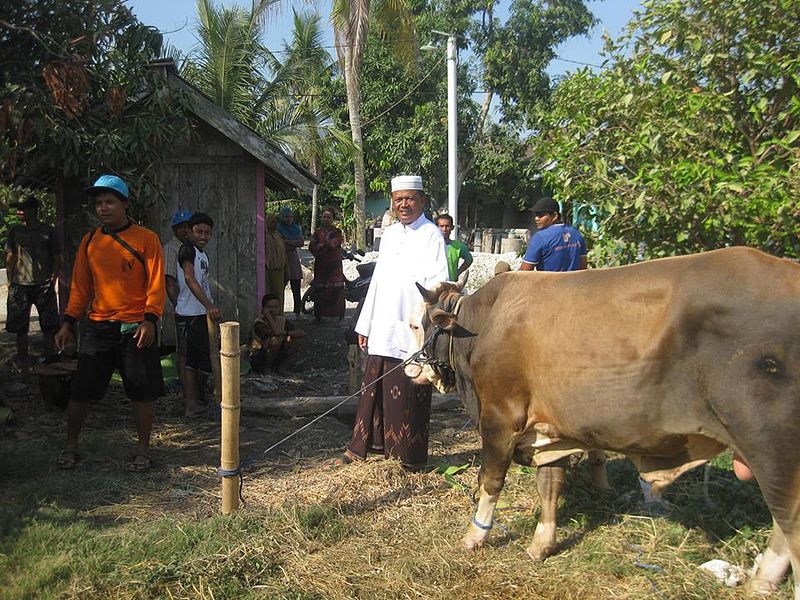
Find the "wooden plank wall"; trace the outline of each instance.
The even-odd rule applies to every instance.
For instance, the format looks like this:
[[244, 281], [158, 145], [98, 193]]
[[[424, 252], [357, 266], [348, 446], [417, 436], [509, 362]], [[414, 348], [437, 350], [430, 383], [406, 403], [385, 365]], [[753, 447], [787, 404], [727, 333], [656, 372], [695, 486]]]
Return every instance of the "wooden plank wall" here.
[[171, 218], [179, 207], [208, 213], [215, 222], [213, 236], [206, 249], [211, 263], [212, 291], [215, 303], [220, 307], [224, 320], [235, 320], [241, 322], [241, 338], [243, 343], [249, 336], [251, 326], [257, 315], [258, 300], [257, 296], [256, 223], [256, 160], [239, 147], [206, 125], [200, 124], [198, 129], [200, 141], [171, 160], [162, 169], [162, 184], [166, 196], [163, 202], [154, 207], [149, 216], [149, 223], [159, 234], [163, 243], [172, 238]]

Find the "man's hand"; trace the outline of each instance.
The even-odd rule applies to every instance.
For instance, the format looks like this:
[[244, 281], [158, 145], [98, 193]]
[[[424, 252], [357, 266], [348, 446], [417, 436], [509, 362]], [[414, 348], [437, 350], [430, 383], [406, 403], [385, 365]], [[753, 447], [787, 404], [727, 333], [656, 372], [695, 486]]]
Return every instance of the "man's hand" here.
[[213, 305], [209, 305], [207, 308], [207, 314], [213, 321], [218, 322], [221, 318], [221, 313], [220, 309]]
[[368, 344], [368, 337], [358, 334], [358, 345], [361, 350], [367, 350]]
[[64, 322], [54, 336], [54, 340], [55, 348], [60, 351], [64, 350], [64, 348], [75, 343], [75, 337], [70, 324]]
[[135, 333], [134, 334], [134, 338], [137, 342], [137, 348], [140, 349], [148, 347], [154, 342], [156, 336], [155, 333], [155, 325], [150, 321], [145, 320], [139, 324]]

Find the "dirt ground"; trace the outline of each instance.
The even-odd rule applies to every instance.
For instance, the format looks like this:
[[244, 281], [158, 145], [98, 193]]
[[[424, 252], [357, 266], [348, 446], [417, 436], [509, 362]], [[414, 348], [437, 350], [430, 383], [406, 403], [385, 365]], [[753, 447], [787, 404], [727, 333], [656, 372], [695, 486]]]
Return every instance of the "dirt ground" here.
[[[282, 398], [313, 396], [348, 396], [348, 374], [347, 347], [344, 337], [353, 309], [348, 309], [348, 316], [342, 321], [324, 319], [318, 324], [311, 318], [300, 320], [297, 325], [308, 333], [288, 366], [287, 376], [259, 376], [249, 373], [242, 375], [241, 457], [254, 471], [261, 467], [282, 470], [299, 459], [314, 461], [337, 455], [345, 446], [352, 430], [352, 417], [326, 417], [267, 455], [262, 451], [308, 422], [313, 417], [281, 418], [262, 417], [246, 411], [247, 397]], [[0, 388], [13, 414], [13, 422], [0, 426], [0, 447], [30, 445], [36, 448], [35, 465], [0, 468], [0, 480], [14, 481], [16, 471], [24, 472], [23, 479], [55, 472], [55, 459], [63, 446], [66, 434], [66, 413], [43, 402], [37, 375], [20, 373], [11, 363], [15, 352], [13, 337], [4, 331], [0, 333]], [[219, 424], [211, 415], [198, 419], [184, 418], [182, 400], [175, 391], [159, 399], [157, 403], [151, 453], [155, 468], [148, 478], [170, 485], [189, 485], [186, 477], [215, 496], [218, 485], [216, 469], [219, 464]], [[79, 471], [123, 471], [135, 446], [132, 412], [121, 385], [112, 380], [106, 398], [92, 406], [82, 438]], [[459, 409], [438, 413], [433, 430], [458, 430], [464, 426], [466, 418]], [[194, 498], [184, 506], [171, 494], [158, 503], [159, 510], [207, 511], [210, 507], [203, 502], [199, 508]], [[31, 353], [40, 352], [40, 334], [31, 334]], [[432, 458], [442, 446], [442, 441], [431, 440]], [[477, 453], [477, 436], [473, 436], [474, 449]]]

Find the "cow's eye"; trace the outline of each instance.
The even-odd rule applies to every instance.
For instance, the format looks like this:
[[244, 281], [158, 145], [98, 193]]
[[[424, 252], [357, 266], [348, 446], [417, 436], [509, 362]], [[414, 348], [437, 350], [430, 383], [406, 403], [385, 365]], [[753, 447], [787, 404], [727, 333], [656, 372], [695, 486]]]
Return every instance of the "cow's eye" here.
[[764, 372], [770, 375], [777, 376], [783, 376], [785, 373], [785, 368], [782, 362], [773, 356], [766, 355], [761, 357], [758, 362], [758, 367]]

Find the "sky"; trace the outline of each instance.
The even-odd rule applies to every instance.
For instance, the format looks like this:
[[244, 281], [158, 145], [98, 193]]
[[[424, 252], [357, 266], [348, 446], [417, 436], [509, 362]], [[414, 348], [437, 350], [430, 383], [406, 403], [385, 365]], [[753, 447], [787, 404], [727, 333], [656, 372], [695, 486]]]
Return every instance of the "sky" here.
[[[580, 67], [568, 61], [577, 61], [581, 63], [599, 64], [602, 60], [600, 53], [603, 45], [602, 36], [606, 30], [612, 37], [617, 37], [637, 9], [641, 8], [639, 0], [589, 0], [589, 6], [600, 22], [592, 31], [589, 37], [573, 38], [557, 49], [559, 57], [567, 60], [554, 60], [549, 70], [550, 76], [557, 76]], [[186, 55], [197, 43], [194, 33], [197, 25], [196, 0], [128, 0], [126, 3], [143, 23], [154, 26], [164, 33], [167, 41]], [[292, 11], [288, 2], [280, 13], [272, 16], [265, 31], [264, 44], [272, 50], [280, 50], [284, 39], [290, 36]], [[313, 10], [314, 4], [300, 0], [296, 0], [290, 4], [300, 10]], [[249, 0], [215, 0], [220, 4], [250, 6]], [[329, 2], [318, 2], [317, 5], [323, 15], [323, 21], [327, 24]], [[326, 26], [326, 45], [331, 46], [333, 38], [331, 28]], [[503, 0], [503, 4], [507, 6], [509, 0]], [[334, 54], [333, 48], [329, 53]]]

